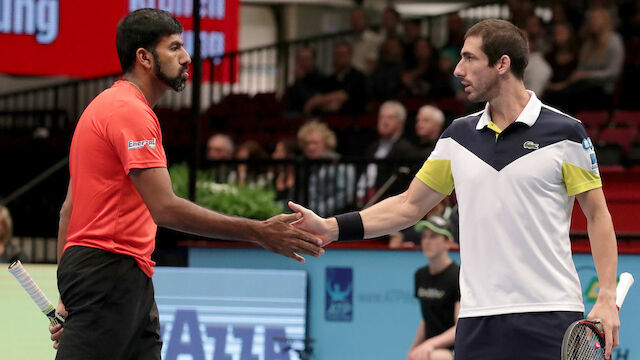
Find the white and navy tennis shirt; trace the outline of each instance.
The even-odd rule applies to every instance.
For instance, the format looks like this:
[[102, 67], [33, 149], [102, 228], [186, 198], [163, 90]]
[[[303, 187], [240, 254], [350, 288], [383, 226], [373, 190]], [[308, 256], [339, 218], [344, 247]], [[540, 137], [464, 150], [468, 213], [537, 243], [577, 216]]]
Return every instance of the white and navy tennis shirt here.
[[569, 232], [574, 195], [602, 186], [594, 149], [581, 122], [541, 103], [531, 91], [531, 98], [516, 121], [502, 131], [491, 121], [488, 103], [485, 110], [456, 120], [445, 130], [432, 153], [416, 176], [428, 186], [444, 194], [450, 194], [455, 187], [459, 207], [460, 225], [459, 233], [461, 264], [460, 282], [461, 298], [460, 318], [511, 313], [550, 311], [584, 311], [579, 280], [571, 255]]

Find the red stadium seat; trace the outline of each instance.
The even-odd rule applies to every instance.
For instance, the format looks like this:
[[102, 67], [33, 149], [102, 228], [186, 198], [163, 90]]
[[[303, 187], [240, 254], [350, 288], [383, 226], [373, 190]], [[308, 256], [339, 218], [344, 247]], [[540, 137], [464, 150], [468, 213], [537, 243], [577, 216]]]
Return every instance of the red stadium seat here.
[[635, 133], [632, 129], [628, 128], [607, 128], [601, 132], [598, 141], [598, 145], [602, 147], [606, 145], [617, 145], [626, 153], [630, 152], [631, 145], [635, 135]]
[[371, 114], [367, 115], [360, 115], [356, 120], [356, 126], [358, 127], [365, 128], [376, 129], [377, 125], [378, 117], [376, 114]]
[[575, 117], [581, 121], [588, 129], [599, 129], [603, 127], [607, 123], [609, 119], [609, 113], [606, 111], [582, 111], [577, 113]]
[[635, 130], [637, 130], [640, 125], [640, 111], [617, 111], [612, 114], [611, 123], [616, 126], [620, 126], [629, 127]]
[[453, 97], [449, 98], [441, 98], [436, 101], [436, 106], [446, 114], [450, 115], [456, 118], [464, 115], [465, 109], [465, 101]]
[[351, 125], [353, 120], [353, 115], [326, 115], [324, 120], [331, 129], [335, 131], [344, 131], [348, 129]]

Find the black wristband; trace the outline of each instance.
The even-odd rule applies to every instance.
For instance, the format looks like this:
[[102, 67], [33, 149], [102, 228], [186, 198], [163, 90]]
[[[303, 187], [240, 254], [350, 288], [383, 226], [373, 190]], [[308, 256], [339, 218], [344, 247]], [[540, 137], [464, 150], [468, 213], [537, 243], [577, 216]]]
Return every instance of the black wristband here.
[[339, 241], [348, 240], [360, 240], [364, 238], [364, 228], [362, 220], [359, 212], [355, 211], [335, 216], [338, 226], [339, 231], [338, 238]]

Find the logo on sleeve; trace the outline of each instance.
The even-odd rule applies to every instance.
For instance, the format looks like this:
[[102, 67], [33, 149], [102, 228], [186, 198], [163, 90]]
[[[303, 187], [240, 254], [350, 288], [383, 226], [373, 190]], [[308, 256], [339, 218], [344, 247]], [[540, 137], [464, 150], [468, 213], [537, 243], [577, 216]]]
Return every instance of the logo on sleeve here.
[[139, 149], [143, 148], [144, 146], [148, 146], [149, 149], [155, 149], [156, 147], [156, 138], [152, 138], [151, 140], [145, 140], [137, 141], [129, 140], [128, 143], [128, 150], [132, 150]]
[[526, 141], [523, 145], [524, 148], [530, 150], [535, 150], [539, 149], [539, 144], [535, 143], [532, 141]]
[[593, 145], [591, 140], [589, 137], [582, 139], [582, 146], [584, 150], [591, 150], [593, 149]]
[[593, 153], [588, 154], [590, 155], [591, 162], [591, 166], [592, 170], [594, 170], [598, 168], [598, 165], [595, 153], [591, 152]]

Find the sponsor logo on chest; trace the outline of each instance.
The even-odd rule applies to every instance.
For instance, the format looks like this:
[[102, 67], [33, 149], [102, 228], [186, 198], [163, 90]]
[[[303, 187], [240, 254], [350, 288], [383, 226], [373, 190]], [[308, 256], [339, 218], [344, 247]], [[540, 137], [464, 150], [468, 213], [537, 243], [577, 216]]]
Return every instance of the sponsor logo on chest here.
[[440, 299], [444, 297], [446, 291], [433, 288], [429, 288], [425, 289], [426, 288], [419, 287], [417, 292], [417, 296], [420, 298], [436, 299]]

